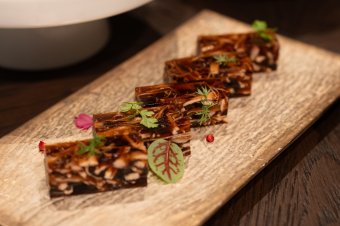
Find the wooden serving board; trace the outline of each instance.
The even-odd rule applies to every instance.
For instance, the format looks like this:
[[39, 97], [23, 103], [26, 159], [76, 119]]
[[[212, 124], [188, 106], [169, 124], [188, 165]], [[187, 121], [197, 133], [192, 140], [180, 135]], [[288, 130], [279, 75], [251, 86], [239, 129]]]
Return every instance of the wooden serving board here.
[[[340, 57], [332, 53], [301, 43], [280, 36], [281, 52], [278, 72], [255, 75], [251, 97], [230, 99], [229, 124], [193, 129], [192, 155], [188, 162], [184, 177], [179, 183], [168, 185], [163, 184], [153, 176], [149, 175], [149, 184], [146, 188], [128, 189], [98, 194], [52, 199], [48, 196], [42, 155], [38, 151], [37, 145], [40, 140], [51, 142], [57, 140], [67, 140], [90, 136], [90, 132], [80, 132], [73, 126], [73, 117], [81, 112], [94, 113], [117, 110], [120, 102], [133, 100], [135, 86], [161, 83], [164, 60], [195, 54], [196, 38], [199, 34], [209, 34], [246, 31], [250, 28], [242, 23], [209, 11], [204, 11], [165, 37], [73, 95], [54, 106], [0, 140], [0, 224], [5, 225], [181, 225], [198, 225], [235, 194], [243, 186], [281, 152], [316, 119], [333, 102], [340, 96]], [[215, 143], [206, 144], [203, 136], [209, 133], [215, 134]]]

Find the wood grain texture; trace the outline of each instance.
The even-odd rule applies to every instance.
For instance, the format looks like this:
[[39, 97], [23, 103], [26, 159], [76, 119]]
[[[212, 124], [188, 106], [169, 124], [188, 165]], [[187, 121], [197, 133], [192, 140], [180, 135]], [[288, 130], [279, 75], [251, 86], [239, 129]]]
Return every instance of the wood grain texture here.
[[[300, 134], [308, 126], [339, 96], [340, 84], [340, 57], [336, 55], [280, 36], [282, 49], [278, 72], [270, 74], [256, 75], [254, 79], [253, 93], [251, 97], [230, 100], [229, 124], [195, 129], [192, 144], [192, 154], [184, 177], [181, 182], [173, 185], [164, 185], [150, 175], [148, 188], [126, 190], [90, 195], [50, 200], [47, 194], [42, 156], [38, 152], [36, 147], [39, 140], [69, 139], [89, 136], [89, 133], [80, 133], [73, 127], [72, 118], [81, 111], [91, 113], [116, 110], [120, 102], [133, 99], [134, 86], [161, 83], [164, 60], [194, 54], [196, 35], [203, 34], [244, 31], [249, 28], [243, 24], [208, 11], [205, 11], [189, 21], [175, 31], [81, 90], [53, 107], [0, 140], [0, 163], [2, 167], [0, 173], [0, 223], [7, 225], [74, 225], [78, 224], [87, 225], [99, 224], [106, 225], [197, 225], [232, 196]], [[214, 131], [215, 139], [214, 144], [205, 144], [203, 135]]]
[[340, 209], [340, 186], [338, 178], [340, 174], [340, 100], [339, 100], [322, 116], [323, 120], [319, 120], [278, 157], [273, 161], [248, 184], [221, 208], [204, 224], [205, 226], [236, 225], [240, 226], [255, 225], [271, 225], [280, 226], [288, 225], [301, 226], [340, 225], [339, 211]]

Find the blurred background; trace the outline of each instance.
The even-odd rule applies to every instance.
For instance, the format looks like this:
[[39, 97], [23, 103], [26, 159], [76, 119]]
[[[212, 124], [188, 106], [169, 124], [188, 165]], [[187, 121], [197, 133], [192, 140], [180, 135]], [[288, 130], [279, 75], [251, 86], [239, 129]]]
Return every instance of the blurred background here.
[[[309, 43], [340, 54], [340, 0], [334, 0], [208, 0], [155, 0], [150, 3], [136, 9], [109, 18], [109, 29], [113, 35], [106, 46], [94, 56], [80, 63], [64, 68], [45, 71], [19, 71], [0, 68], [0, 137], [11, 131], [57, 102], [89, 83], [168, 33], [203, 9], [209, 9], [250, 24], [255, 18], [267, 21], [271, 27], [278, 27], [278, 33], [300, 41]], [[281, 155], [272, 165], [267, 168], [228, 203], [206, 222], [205, 225], [251, 225], [255, 222], [259, 225], [287, 225], [287, 219], [292, 218], [289, 214], [294, 214], [298, 207], [286, 205], [276, 211], [276, 217], [263, 216], [272, 212], [273, 200], [271, 196], [278, 192], [284, 192], [285, 185], [278, 186], [291, 170], [300, 167], [300, 172], [304, 172], [306, 168], [302, 163], [317, 143], [331, 131], [335, 131], [339, 139], [339, 130], [329, 124], [339, 124], [339, 100], [324, 117], [331, 118], [325, 123], [316, 123], [313, 128], [319, 132], [305, 135], [309, 140], [314, 139], [315, 143], [304, 143], [304, 139]], [[335, 211], [338, 215], [329, 215], [327, 211], [321, 212], [328, 208], [316, 208], [311, 215], [307, 215], [308, 209], [300, 210], [306, 212], [306, 219], [296, 219], [296, 225], [328, 225], [328, 223], [339, 225], [339, 212], [340, 207], [338, 203]], [[324, 217], [324, 221], [314, 221], [319, 212]], [[308, 194], [298, 194], [305, 198], [308, 204]], [[333, 195], [339, 200], [339, 192]], [[308, 224], [311, 222], [319, 222], [319, 224]], [[334, 183], [329, 179], [328, 184]], [[293, 181], [294, 177], [287, 179]]]

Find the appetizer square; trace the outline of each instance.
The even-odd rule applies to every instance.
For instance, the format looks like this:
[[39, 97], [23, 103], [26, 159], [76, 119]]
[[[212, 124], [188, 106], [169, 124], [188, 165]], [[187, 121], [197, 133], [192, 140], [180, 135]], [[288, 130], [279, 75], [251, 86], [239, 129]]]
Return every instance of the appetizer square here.
[[228, 110], [228, 92], [222, 83], [216, 80], [211, 80], [206, 82], [175, 83], [163, 84], [140, 87], [135, 87], [135, 96], [138, 101], [142, 102], [144, 106], [160, 106], [170, 104], [174, 105], [186, 116], [190, 118], [191, 124], [192, 127], [212, 125], [226, 122], [226, 117]]
[[[170, 140], [178, 145], [181, 149], [184, 155], [190, 155], [190, 141], [191, 137], [190, 128], [190, 119], [182, 114], [178, 108], [174, 105], [162, 105], [146, 108], [140, 108], [141, 114], [137, 114], [134, 108], [125, 112], [115, 112], [99, 114], [95, 114], [93, 117], [94, 121], [94, 126], [93, 126], [95, 134], [99, 136], [111, 136], [117, 132], [117, 131], [126, 129], [134, 132], [140, 135], [147, 147], [153, 141], [162, 138], [166, 140]], [[136, 103], [135, 106], [139, 106], [137, 102], [127, 102], [130, 103]], [[148, 123], [148, 120], [155, 120]]]
[[230, 94], [231, 97], [250, 95], [251, 91], [252, 73], [253, 73], [252, 64], [249, 57], [236, 54], [232, 52], [216, 51], [196, 56], [170, 60], [165, 63], [164, 76], [164, 80], [167, 82], [173, 82], [180, 83], [194, 81], [202, 81], [214, 79], [221, 81]]
[[143, 186], [147, 186], [147, 152], [144, 144], [139, 135], [125, 130], [110, 137], [100, 137], [96, 136], [92, 139], [46, 145], [45, 148], [45, 165], [49, 188], [49, 193], [51, 197], [56, 197], [101, 192], [124, 188]]
[[[279, 43], [274, 31], [269, 30], [265, 33], [254, 32], [234, 34], [212, 35], [200, 36], [198, 39], [198, 54], [207, 53], [213, 54], [216, 53], [220, 53], [221, 51], [228, 52], [234, 51], [240, 54], [246, 55], [251, 59], [253, 66], [254, 72], [269, 72], [277, 69], [277, 62], [279, 55]], [[263, 34], [267, 35], [263, 37]]]

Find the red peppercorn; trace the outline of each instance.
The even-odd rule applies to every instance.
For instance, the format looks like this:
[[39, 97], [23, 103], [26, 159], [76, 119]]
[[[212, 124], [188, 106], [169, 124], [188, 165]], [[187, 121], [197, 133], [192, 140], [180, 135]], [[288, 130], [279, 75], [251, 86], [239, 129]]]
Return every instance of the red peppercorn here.
[[44, 153], [45, 149], [45, 143], [42, 141], [40, 141], [38, 147], [39, 147], [39, 151], [42, 153]]
[[208, 134], [206, 137], [206, 141], [210, 143], [214, 141], [214, 137], [213, 134]]

